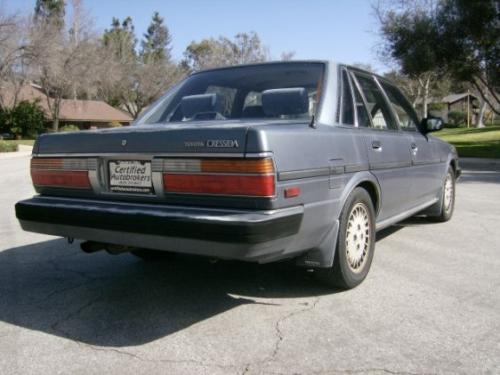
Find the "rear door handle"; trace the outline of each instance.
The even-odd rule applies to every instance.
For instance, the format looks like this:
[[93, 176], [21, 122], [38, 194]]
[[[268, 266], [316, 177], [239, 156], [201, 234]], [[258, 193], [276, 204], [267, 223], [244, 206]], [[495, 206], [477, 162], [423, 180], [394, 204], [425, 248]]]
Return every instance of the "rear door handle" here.
[[413, 151], [417, 151], [418, 150], [418, 146], [414, 143], [411, 144], [411, 148]]
[[380, 141], [374, 140], [376, 141], [372, 141], [372, 148], [376, 150], [381, 150], [382, 146]]

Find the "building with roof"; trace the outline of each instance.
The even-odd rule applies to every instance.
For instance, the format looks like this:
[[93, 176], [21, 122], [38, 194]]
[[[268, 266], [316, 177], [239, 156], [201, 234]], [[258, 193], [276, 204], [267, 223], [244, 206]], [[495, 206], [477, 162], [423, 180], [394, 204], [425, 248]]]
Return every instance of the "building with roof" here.
[[[62, 99], [60, 105], [60, 110], [59, 115], [60, 121], [59, 126], [70, 125], [75, 125], [82, 129], [86, 129], [104, 127], [108, 127], [112, 125], [128, 125], [134, 120], [129, 114], [119, 109], [113, 107], [103, 101], [93, 100], [67, 99]], [[32, 84], [28, 84], [21, 87], [15, 95], [13, 90], [2, 90], [2, 102], [4, 106], [9, 107], [21, 101], [37, 101], [40, 106], [44, 111], [48, 121], [52, 122], [52, 115], [47, 100], [46, 96], [38, 85]], [[53, 101], [50, 97], [48, 100]]]
[[[469, 112], [471, 120], [471, 123], [476, 123], [477, 117], [478, 115], [480, 102], [478, 97], [471, 93], [468, 92], [464, 93], [450, 94], [442, 98], [431, 97], [429, 100], [430, 109], [429, 111], [432, 115], [441, 117], [446, 122], [448, 122], [448, 114], [451, 112], [462, 112], [466, 114]], [[421, 104], [422, 100], [418, 100], [416, 104]]]

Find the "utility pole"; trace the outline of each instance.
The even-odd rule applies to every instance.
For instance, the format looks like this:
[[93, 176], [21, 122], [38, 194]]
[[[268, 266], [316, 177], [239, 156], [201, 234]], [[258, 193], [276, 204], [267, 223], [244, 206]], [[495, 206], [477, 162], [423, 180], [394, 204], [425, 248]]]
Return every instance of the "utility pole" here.
[[470, 91], [468, 88], [467, 95], [468, 93], [467, 98], [467, 128], [469, 128], [470, 122]]

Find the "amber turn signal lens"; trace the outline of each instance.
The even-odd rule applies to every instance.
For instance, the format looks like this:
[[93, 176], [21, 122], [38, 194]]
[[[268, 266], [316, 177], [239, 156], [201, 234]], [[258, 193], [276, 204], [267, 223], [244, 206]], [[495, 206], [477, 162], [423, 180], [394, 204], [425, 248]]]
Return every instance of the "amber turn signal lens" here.
[[209, 159], [201, 160], [201, 172], [208, 173], [233, 173], [266, 174], [274, 173], [274, 167], [272, 159], [245, 159], [241, 160], [221, 159]]

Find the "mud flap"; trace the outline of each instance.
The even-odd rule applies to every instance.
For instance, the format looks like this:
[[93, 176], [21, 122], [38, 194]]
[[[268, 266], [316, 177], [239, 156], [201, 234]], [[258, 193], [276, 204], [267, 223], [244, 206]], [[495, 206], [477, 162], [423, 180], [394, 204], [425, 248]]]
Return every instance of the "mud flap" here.
[[308, 251], [302, 256], [297, 259], [297, 266], [309, 267], [327, 268], [332, 266], [336, 250], [338, 233], [339, 227], [339, 221], [335, 220], [331, 228], [319, 246], [312, 249]]

